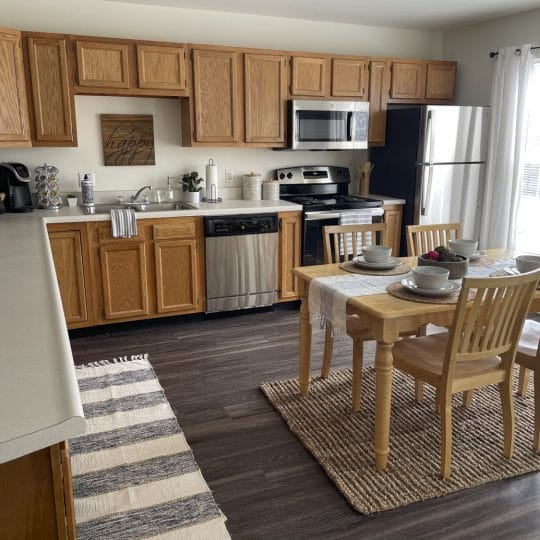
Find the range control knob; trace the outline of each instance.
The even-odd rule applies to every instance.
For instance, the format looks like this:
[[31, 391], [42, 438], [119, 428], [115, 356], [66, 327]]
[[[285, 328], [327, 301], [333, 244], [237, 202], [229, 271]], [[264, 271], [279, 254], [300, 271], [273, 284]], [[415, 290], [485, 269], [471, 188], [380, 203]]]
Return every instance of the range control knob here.
[[279, 177], [280, 179], [284, 179], [285, 178], [285, 174], [284, 173], [280, 173]]
[[294, 176], [293, 175], [290, 171], [288, 174], [287, 172], [287, 178], [290, 179]]

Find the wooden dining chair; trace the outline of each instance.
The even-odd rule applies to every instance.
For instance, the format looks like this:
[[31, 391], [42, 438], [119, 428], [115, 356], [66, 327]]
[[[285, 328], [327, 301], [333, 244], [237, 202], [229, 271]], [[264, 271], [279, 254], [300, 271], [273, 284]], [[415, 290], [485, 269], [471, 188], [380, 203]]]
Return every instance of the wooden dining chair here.
[[[442, 245], [448, 246], [448, 241], [461, 238], [461, 227], [460, 223], [444, 223], [440, 224], [416, 225], [406, 226], [407, 250], [408, 257], [418, 256], [432, 250], [436, 247]], [[423, 398], [423, 385], [421, 381], [417, 380], [415, 384], [415, 394], [416, 400], [420, 402]], [[467, 392], [463, 397], [463, 404], [466, 408], [469, 406], [473, 395]], [[423, 326], [418, 329], [417, 336], [426, 335], [426, 326]]]
[[[498, 383], [501, 398], [504, 434], [504, 455], [508, 458], [512, 457], [514, 445], [514, 417], [512, 391], [512, 371], [519, 335], [529, 308], [540, 275], [539, 271], [516, 276], [485, 278], [464, 278], [450, 331], [396, 342], [392, 351], [394, 367], [436, 388], [439, 406], [438, 410], [441, 420], [441, 476], [448, 480], [451, 470], [452, 432], [452, 394]], [[476, 289], [476, 297], [468, 303], [468, 296], [471, 289]]]
[[[369, 245], [385, 245], [387, 237], [387, 223], [372, 223], [370, 224], [360, 224], [325, 226], [323, 230], [325, 263], [329, 264], [346, 261], [358, 255], [359, 251], [358, 246]], [[352, 407], [355, 412], [359, 412], [361, 401], [361, 390], [363, 359], [363, 342], [373, 339], [370, 329], [361, 327], [357, 316], [348, 316], [347, 321], [347, 332], [353, 339], [353, 372]], [[326, 327], [321, 375], [323, 379], [328, 378], [333, 354], [333, 333], [331, 325], [327, 323]]]
[[406, 226], [407, 248], [408, 256], [417, 256], [432, 251], [436, 247], [442, 245], [447, 246], [449, 241], [461, 238], [461, 227], [460, 223], [446, 223], [442, 224], [414, 225]]
[[518, 395], [525, 395], [527, 392], [528, 381], [531, 370], [534, 375], [534, 401], [535, 413], [533, 443], [533, 449], [536, 453], [540, 453], [540, 323], [532, 320], [526, 320], [517, 349], [515, 362], [520, 366], [518, 389]]

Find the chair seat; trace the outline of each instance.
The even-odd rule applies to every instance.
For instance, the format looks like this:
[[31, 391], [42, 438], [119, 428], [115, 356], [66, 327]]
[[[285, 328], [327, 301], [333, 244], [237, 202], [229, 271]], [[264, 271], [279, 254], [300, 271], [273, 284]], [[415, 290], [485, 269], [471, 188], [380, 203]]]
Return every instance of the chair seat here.
[[[448, 339], [448, 331], [412, 339], [402, 340], [396, 343], [392, 351], [394, 359], [394, 366], [399, 369], [403, 369], [414, 376], [436, 386], [441, 379], [443, 368], [445, 351]], [[485, 359], [456, 362], [454, 377], [454, 381], [493, 372], [500, 364], [500, 357], [490, 357]]]

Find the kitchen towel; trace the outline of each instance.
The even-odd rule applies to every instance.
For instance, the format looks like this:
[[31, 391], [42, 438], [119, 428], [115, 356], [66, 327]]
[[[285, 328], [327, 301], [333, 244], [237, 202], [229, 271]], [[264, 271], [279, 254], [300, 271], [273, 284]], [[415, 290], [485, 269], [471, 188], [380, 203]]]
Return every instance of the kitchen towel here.
[[[350, 210], [340, 213], [339, 222], [340, 225], [365, 224], [371, 224], [373, 219], [371, 209], [362, 209], [360, 210]], [[352, 235], [347, 235], [347, 254], [353, 253], [352, 244]], [[357, 241], [357, 247], [358, 253], [362, 253], [362, 241], [360, 236]], [[366, 239], [367, 245], [371, 245], [371, 233], [366, 233]], [[340, 255], [344, 255], [342, 237], [340, 237]]]
[[111, 209], [111, 214], [112, 234], [113, 238], [129, 238], [137, 235], [137, 229], [135, 211], [129, 207], [125, 209]]

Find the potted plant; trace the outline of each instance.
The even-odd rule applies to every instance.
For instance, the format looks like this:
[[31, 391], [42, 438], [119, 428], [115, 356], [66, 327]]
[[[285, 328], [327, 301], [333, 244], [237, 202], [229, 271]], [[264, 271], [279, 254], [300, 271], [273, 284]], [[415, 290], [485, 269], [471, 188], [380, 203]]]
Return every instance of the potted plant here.
[[180, 182], [182, 185], [182, 189], [184, 193], [184, 201], [193, 204], [198, 204], [200, 200], [200, 193], [202, 186], [203, 179], [199, 177], [198, 172], [194, 171], [194, 172], [184, 174]]
[[71, 207], [76, 207], [77, 205], [77, 194], [75, 193], [68, 193], [66, 196], [68, 202], [68, 206]]

